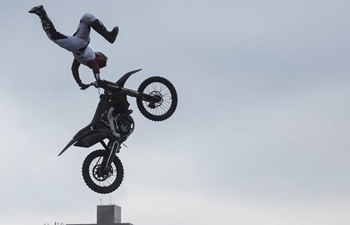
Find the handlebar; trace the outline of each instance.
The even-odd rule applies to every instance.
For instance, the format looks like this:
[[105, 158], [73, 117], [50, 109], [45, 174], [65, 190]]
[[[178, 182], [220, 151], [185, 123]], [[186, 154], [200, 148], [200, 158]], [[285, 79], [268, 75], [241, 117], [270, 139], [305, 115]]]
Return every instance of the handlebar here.
[[87, 89], [88, 88], [92, 86], [94, 86], [96, 88], [109, 89], [120, 90], [122, 87], [119, 86], [115, 83], [105, 80], [97, 80], [89, 84], [88, 85]]
[[158, 102], [162, 100], [160, 96], [155, 96], [151, 94], [146, 94], [140, 93], [137, 91], [126, 88], [110, 81], [104, 80], [96, 80], [96, 81], [89, 84], [88, 87], [93, 86], [97, 88], [101, 88], [105, 90], [106, 91], [118, 91], [118, 92], [128, 96], [139, 98], [139, 97], [148, 102]]

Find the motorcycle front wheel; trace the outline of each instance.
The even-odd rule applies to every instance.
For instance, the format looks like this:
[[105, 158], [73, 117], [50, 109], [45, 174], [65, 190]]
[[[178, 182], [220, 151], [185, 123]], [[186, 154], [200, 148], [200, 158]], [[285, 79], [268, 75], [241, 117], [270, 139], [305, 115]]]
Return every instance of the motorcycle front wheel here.
[[101, 194], [105, 194], [110, 193], [114, 191], [119, 187], [122, 182], [124, 175], [124, 171], [123, 166], [119, 158], [116, 155], [110, 167], [107, 171], [102, 171], [102, 166], [103, 158], [106, 157], [106, 150], [97, 150], [90, 153], [85, 159], [83, 163], [82, 170], [83, 179], [89, 188], [94, 191]]
[[143, 115], [147, 118], [153, 121], [162, 121], [170, 117], [174, 112], [177, 106], [178, 99], [176, 90], [172, 83], [166, 79], [162, 77], [157, 76], [153, 76], [148, 78], [141, 83], [138, 89], [139, 93], [147, 94], [147, 95], [159, 97], [161, 100], [157, 102], [152, 103], [145, 100], [141, 98], [136, 98], [138, 108]]

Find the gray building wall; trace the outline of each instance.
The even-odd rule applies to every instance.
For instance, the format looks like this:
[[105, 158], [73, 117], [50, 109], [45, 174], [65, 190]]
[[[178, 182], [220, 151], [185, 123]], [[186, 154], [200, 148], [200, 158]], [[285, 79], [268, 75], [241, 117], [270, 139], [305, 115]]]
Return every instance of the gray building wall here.
[[100, 225], [107, 225], [117, 223], [121, 223], [121, 207], [120, 207], [116, 205], [101, 205], [97, 206], [97, 224]]
[[133, 225], [129, 223], [121, 223], [121, 207], [116, 205], [100, 205], [98, 206], [97, 207], [97, 223], [95, 224], [65, 224], [68, 225]]

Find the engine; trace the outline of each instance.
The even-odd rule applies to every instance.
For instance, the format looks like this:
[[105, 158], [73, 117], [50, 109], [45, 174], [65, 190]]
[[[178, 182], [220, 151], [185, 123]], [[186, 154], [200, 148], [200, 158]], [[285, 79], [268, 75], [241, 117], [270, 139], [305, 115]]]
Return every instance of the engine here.
[[131, 134], [134, 131], [135, 125], [133, 118], [129, 115], [127, 115], [119, 119], [117, 116], [116, 120], [117, 118], [117, 125], [119, 126], [115, 128], [118, 129], [122, 137], [123, 136], [126, 138], [123, 141], [127, 139]]

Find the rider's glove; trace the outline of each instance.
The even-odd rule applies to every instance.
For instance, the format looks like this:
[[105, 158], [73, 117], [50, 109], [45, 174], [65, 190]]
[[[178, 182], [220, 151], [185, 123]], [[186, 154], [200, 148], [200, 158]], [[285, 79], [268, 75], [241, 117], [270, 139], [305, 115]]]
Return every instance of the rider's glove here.
[[85, 84], [81, 83], [82, 84], [79, 84], [81, 90], [83, 90], [87, 89], [90, 85]]
[[97, 80], [90, 85], [92, 85], [96, 87], [97, 88], [103, 87], [102, 88], [105, 86], [106, 86], [106, 82], [103, 80]]
[[103, 88], [106, 84], [107, 83], [103, 80], [97, 80], [96, 82], [98, 87], [102, 87]]

